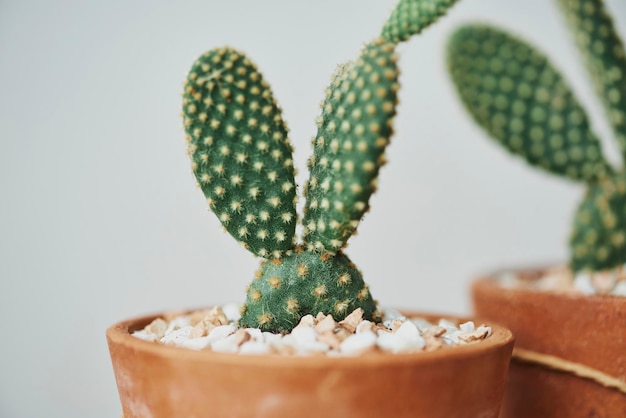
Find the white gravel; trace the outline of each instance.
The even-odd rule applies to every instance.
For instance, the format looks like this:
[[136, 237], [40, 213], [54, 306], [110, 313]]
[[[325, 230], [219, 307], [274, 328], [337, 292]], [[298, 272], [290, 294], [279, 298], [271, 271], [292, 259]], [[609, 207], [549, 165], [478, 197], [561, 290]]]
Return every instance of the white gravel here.
[[582, 272], [575, 274], [566, 266], [560, 266], [553, 268], [547, 270], [542, 276], [535, 280], [530, 280], [515, 272], [509, 271], [499, 274], [498, 279], [500, 285], [506, 288], [526, 288], [541, 291], [570, 292], [590, 295], [599, 294], [626, 297], [626, 265], [614, 269], [606, 271], [593, 273], [589, 272]]
[[255, 329], [238, 327], [239, 307], [236, 303], [222, 306], [168, 318], [158, 318], [143, 329], [132, 333], [134, 337], [153, 342], [196, 350], [209, 350], [228, 353], [251, 354], [312, 355], [346, 356], [357, 355], [374, 351], [401, 353], [435, 350], [447, 346], [470, 344], [484, 339], [491, 335], [491, 328], [483, 325], [476, 327], [473, 321], [459, 324], [443, 319], [434, 324], [422, 318], [407, 318], [391, 308], [384, 311], [383, 324], [375, 324], [362, 318], [363, 310], [357, 309], [344, 320], [337, 322], [329, 315], [319, 314], [315, 317], [307, 314], [289, 335], [276, 334]]

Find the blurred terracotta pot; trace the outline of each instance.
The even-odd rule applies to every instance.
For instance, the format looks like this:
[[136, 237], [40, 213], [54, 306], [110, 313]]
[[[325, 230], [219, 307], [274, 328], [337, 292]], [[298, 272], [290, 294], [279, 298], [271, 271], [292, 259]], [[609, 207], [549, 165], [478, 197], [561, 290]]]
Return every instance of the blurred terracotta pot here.
[[[495, 275], [476, 280], [472, 286], [472, 297], [476, 315], [501, 323], [511, 329], [515, 336], [516, 342], [501, 418], [609, 418], [626, 417], [626, 374], [626, 298], [614, 296], [586, 295], [537, 291], [523, 288], [504, 288], [497, 283]], [[542, 270], [517, 271], [527, 280], [536, 280], [541, 276]]]
[[[403, 354], [368, 354], [352, 357], [329, 357], [323, 356], [295, 357], [264, 355], [243, 355], [191, 350], [156, 344], [132, 337], [130, 333], [150, 323], [156, 316], [127, 320], [107, 329], [107, 338], [119, 393], [125, 418], [144, 417], [185, 417], [359, 417], [497, 418], [513, 344], [512, 334], [506, 328], [486, 322], [493, 328], [493, 336], [478, 343], [425, 353]], [[434, 317], [405, 311], [408, 316]]]

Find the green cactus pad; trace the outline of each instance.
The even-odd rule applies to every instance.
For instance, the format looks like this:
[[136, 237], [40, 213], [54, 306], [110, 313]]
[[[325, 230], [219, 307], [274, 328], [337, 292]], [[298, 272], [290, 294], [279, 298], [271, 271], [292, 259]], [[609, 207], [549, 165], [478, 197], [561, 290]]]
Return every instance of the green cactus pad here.
[[396, 43], [405, 41], [415, 34], [418, 34], [437, 20], [449, 10], [458, 0], [400, 0], [382, 30], [381, 37], [389, 42]]
[[622, 42], [614, 26], [603, 0], [558, 0], [576, 40], [593, 80], [595, 87], [605, 106], [619, 145], [624, 155], [626, 156], [626, 53]]
[[530, 163], [551, 172], [574, 179], [590, 181], [606, 175], [612, 171], [602, 155], [600, 143], [590, 130], [586, 114], [578, 104], [565, 82], [544, 56], [522, 41], [495, 28], [482, 25], [470, 25], [457, 30], [451, 38], [448, 47], [448, 66], [463, 103], [476, 121], [510, 151], [523, 157]]
[[314, 144], [314, 154], [309, 161], [310, 177], [305, 187], [304, 241], [318, 252], [333, 252], [342, 248], [353, 233], [363, 215], [368, 209], [370, 195], [374, 192], [379, 169], [384, 162], [384, 152], [392, 132], [392, 119], [395, 113], [398, 71], [394, 51], [394, 45], [380, 40], [365, 47], [358, 60], [339, 67], [326, 93], [326, 98], [322, 105], [322, 114]]
[[296, 194], [292, 149], [287, 137], [287, 128], [281, 117], [281, 112], [268, 85], [252, 62], [242, 53], [229, 48], [219, 48], [207, 52], [194, 62], [185, 84], [183, 100], [183, 116], [193, 171], [212, 211], [216, 214], [227, 231], [253, 253], [265, 258], [281, 258], [293, 245], [296, 221], [295, 198]]
[[332, 315], [336, 320], [340, 320], [359, 307], [364, 310], [364, 318], [370, 320], [380, 320], [376, 305], [369, 292], [368, 286], [364, 283], [361, 274], [345, 254], [339, 253], [333, 256], [317, 254], [313, 252], [299, 250], [284, 259], [263, 261], [255, 279], [250, 286], [240, 322], [242, 326], [251, 327], [273, 332], [287, 332], [297, 325], [303, 315], [321, 312]]
[[575, 219], [573, 232], [570, 242], [572, 257], [571, 266], [574, 271], [580, 271], [584, 270], [597, 271], [611, 269], [626, 263], [626, 173], [621, 173], [613, 177], [596, 183], [590, 184], [585, 197], [577, 211]]

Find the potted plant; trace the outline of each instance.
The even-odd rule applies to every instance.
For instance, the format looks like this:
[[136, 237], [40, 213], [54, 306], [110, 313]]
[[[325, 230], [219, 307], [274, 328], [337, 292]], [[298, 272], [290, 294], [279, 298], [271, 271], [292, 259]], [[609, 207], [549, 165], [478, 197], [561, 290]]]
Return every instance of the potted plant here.
[[[492, 274], [473, 283], [472, 290], [475, 313], [508, 325], [517, 337], [503, 409], [505, 417], [611, 417], [626, 416], [626, 183], [626, 170], [615, 168], [604, 159], [599, 141], [589, 126], [587, 116], [559, 73], [538, 50], [518, 38], [492, 26], [475, 24], [461, 27], [451, 36], [448, 48], [448, 62], [450, 73], [464, 105], [477, 123], [510, 152], [547, 171], [585, 184], [585, 196], [576, 211], [570, 241], [570, 259], [568, 265], [550, 268], [510, 269]], [[621, 153], [626, 155], [626, 54], [608, 11], [601, 0], [559, 0], [559, 4], [566, 17], [609, 116]]]
[[[251, 60], [243, 53], [230, 48], [211, 49], [193, 63], [184, 88], [183, 117], [193, 172], [211, 208], [227, 231], [248, 250], [262, 259], [240, 313], [220, 306], [171, 319], [165, 314], [128, 320], [106, 330], [124, 417], [174, 417], [380, 416], [467, 417], [497, 417], [514, 338], [509, 331], [492, 323], [477, 328], [470, 322], [453, 324], [433, 315], [421, 315], [423, 320], [412, 319], [417, 313], [405, 312], [380, 324], [383, 317], [359, 271], [343, 250], [367, 209], [391, 134], [397, 99], [398, 75], [396, 45], [425, 29], [456, 1], [401, 0], [376, 39], [365, 45], [356, 59], [338, 67], [326, 92], [312, 156], [308, 161], [310, 176], [304, 188], [305, 203], [301, 240], [296, 240], [296, 190], [292, 152], [287, 129], [269, 86]], [[458, 339], [474, 344], [447, 345]]]

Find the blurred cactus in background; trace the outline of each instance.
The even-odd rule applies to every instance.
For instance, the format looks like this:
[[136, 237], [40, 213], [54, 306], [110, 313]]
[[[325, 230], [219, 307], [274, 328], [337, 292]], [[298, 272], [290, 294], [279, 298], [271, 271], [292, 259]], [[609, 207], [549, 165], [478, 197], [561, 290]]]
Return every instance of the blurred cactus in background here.
[[338, 67], [327, 90], [313, 143], [314, 153], [308, 161], [310, 176], [304, 188], [305, 202], [301, 243], [296, 238], [296, 198], [295, 171], [287, 127], [269, 86], [253, 63], [244, 53], [226, 47], [209, 50], [194, 62], [186, 80], [183, 97], [183, 119], [193, 171], [211, 209], [218, 217], [225, 229], [247, 249], [264, 260], [248, 290], [247, 300], [242, 310], [241, 325], [271, 331], [287, 332], [297, 324], [303, 315], [324, 312], [340, 320], [357, 308], [363, 308], [365, 319], [379, 320], [380, 313], [359, 270], [342, 251], [369, 206], [369, 198], [375, 190], [379, 169], [385, 163], [384, 151], [393, 132], [392, 121], [396, 111], [398, 82], [395, 45], [422, 31], [443, 14], [456, 0], [400, 0], [379, 37], [366, 45], [356, 59]]
[[[623, 266], [626, 261], [626, 170], [613, 168], [603, 157], [599, 140], [590, 128], [587, 116], [562, 77], [543, 54], [523, 41], [496, 28], [480, 24], [471, 24], [458, 29], [450, 39], [447, 53], [449, 70], [463, 103], [476, 122], [509, 151], [522, 157], [531, 164], [553, 173], [586, 184], [586, 194], [577, 211], [570, 240], [571, 254], [570, 265], [573, 271], [601, 271]], [[602, 0], [557, 0], [566, 17], [592, 77], [597, 91], [602, 98], [622, 154], [626, 157], [626, 52]]]

